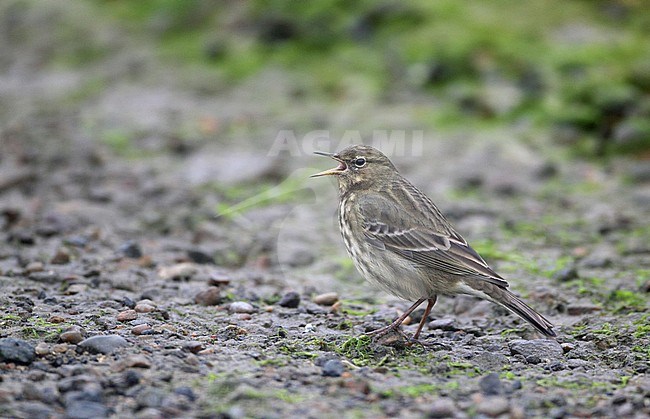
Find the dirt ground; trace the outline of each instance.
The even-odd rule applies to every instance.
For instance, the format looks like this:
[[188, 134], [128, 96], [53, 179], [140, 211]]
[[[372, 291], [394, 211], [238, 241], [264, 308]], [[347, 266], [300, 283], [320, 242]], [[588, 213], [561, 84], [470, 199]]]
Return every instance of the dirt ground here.
[[[92, 35], [115, 37], [111, 58], [89, 69], [39, 65], [39, 59], [52, 48], [45, 33], [18, 46], [5, 33], [0, 91], [0, 417], [24, 418], [159, 417], [458, 417], [650, 417], [650, 224], [650, 166], [646, 160], [620, 156], [604, 162], [575, 158], [551, 138], [555, 132], [516, 125], [448, 132], [420, 129], [417, 117], [424, 107], [435, 111], [437, 104], [416, 96], [373, 103], [361, 95], [334, 104], [295, 95], [292, 76], [271, 67], [238, 86], [228, 86], [202, 74], [178, 74], [142, 49], [124, 48], [115, 33]], [[307, 176], [332, 164], [310, 153], [317, 148], [332, 152], [357, 139], [386, 148], [400, 171], [428, 194], [489, 263], [511, 283], [511, 288], [556, 325], [557, 339], [543, 339], [521, 320], [494, 305], [468, 297], [440, 298], [417, 345], [394, 336], [377, 342], [363, 334], [393, 320], [411, 304], [378, 292], [360, 279], [344, 251], [336, 219], [337, 193], [332, 181]], [[375, 127], [404, 134], [403, 140], [390, 142], [372, 134]], [[403, 331], [412, 334], [422, 313], [420, 308]]]

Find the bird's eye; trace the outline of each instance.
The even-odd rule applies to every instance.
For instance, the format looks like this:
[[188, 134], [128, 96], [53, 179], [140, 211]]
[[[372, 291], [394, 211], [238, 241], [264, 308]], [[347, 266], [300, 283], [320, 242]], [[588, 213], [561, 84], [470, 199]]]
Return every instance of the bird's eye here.
[[361, 157], [356, 159], [353, 162], [356, 167], [360, 168], [366, 165], [366, 159]]

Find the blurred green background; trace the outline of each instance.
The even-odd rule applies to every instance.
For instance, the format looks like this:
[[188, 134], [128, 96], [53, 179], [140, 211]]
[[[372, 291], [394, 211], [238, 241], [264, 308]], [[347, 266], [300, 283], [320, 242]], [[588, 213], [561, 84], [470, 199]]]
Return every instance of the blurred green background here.
[[[185, 65], [202, 67], [235, 84], [272, 65], [290, 73], [298, 80], [293, 95], [315, 95], [325, 101], [344, 101], [349, 95], [362, 95], [376, 101], [402, 100], [406, 94], [416, 101], [430, 95], [442, 102], [441, 108], [421, 121], [437, 128], [458, 124], [529, 123], [557, 129], [557, 138], [582, 154], [599, 155], [616, 152], [641, 152], [650, 150], [650, 8], [645, 1], [624, 0], [458, 1], [346, 1], [336, 0], [302, 1], [126, 0], [104, 0], [94, 2], [100, 12], [110, 15], [131, 32], [153, 40], [161, 58]], [[101, 47], [85, 52], [90, 56], [101, 53]]]
[[[117, 49], [130, 48], [175, 68], [176, 78], [194, 83], [201, 95], [216, 95], [231, 87], [249, 81], [268, 68], [283, 72], [291, 81], [291, 97], [298, 101], [308, 97], [331, 105], [361, 98], [366, 103], [408, 102], [420, 105], [416, 123], [423, 129], [453, 129], [457, 127], [516, 124], [552, 130], [551, 138], [581, 156], [604, 156], [623, 153], [646, 157], [650, 144], [650, 8], [644, 0], [533, 0], [457, 1], [453, 0], [363, 1], [320, 0], [316, 1], [122, 0], [95, 0], [88, 2], [53, 2], [7, 1], [2, 10], [4, 36], [16, 46], [37, 36], [47, 37], [39, 65], [80, 68], [104, 63]], [[71, 102], [88, 99], [100, 92], [110, 80], [106, 75], [87, 80], [66, 98]], [[35, 8], [56, 10], [27, 22], [20, 22], [21, 10]], [[106, 141], [119, 144], [122, 140], [119, 134], [109, 133]], [[130, 77], [128, 72], [110, 77]]]

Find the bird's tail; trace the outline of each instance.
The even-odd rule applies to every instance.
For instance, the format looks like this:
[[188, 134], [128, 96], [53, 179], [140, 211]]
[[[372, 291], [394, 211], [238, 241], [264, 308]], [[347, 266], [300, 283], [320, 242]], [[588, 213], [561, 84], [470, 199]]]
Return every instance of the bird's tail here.
[[553, 330], [553, 324], [543, 316], [525, 303], [517, 296], [504, 288], [493, 286], [491, 290], [487, 292], [491, 300], [501, 305], [528, 322], [544, 335], [555, 338], [556, 334]]

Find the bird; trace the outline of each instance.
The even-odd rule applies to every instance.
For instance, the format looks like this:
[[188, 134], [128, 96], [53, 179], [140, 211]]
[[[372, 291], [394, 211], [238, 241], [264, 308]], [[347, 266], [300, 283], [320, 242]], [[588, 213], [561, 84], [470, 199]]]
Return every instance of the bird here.
[[338, 182], [339, 201], [338, 220], [345, 247], [355, 266], [365, 280], [386, 292], [408, 301], [415, 301], [405, 312], [389, 325], [367, 334], [381, 336], [393, 330], [401, 333], [400, 326], [409, 315], [426, 301], [427, 305], [424, 314], [412, 339], [417, 341], [429, 314], [439, 295], [448, 296], [466, 294], [496, 303], [524, 319], [545, 336], [556, 337], [553, 324], [510, 291], [508, 282], [491, 268], [485, 261], [452, 226], [431, 199], [400, 174], [389, 158], [380, 151], [368, 145], [352, 145], [335, 154], [316, 150], [315, 154], [329, 157], [338, 162], [337, 167], [314, 174], [309, 177], [334, 176]]

